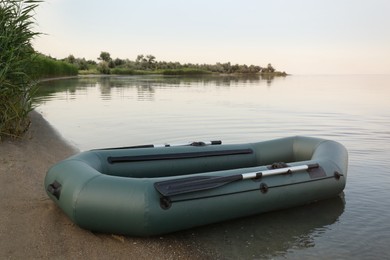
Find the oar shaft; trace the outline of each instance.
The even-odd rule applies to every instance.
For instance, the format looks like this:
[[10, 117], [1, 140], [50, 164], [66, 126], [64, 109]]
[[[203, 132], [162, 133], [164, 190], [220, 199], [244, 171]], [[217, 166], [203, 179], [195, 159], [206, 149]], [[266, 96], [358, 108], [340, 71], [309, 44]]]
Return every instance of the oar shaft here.
[[243, 179], [249, 179], [256, 178], [260, 176], [262, 176], [262, 177], [275, 175], [288, 173], [289, 172], [293, 172], [307, 170], [311, 168], [317, 168], [318, 166], [318, 164], [311, 164], [309, 165], [304, 165], [294, 166], [283, 168], [274, 169], [257, 172], [251, 172], [242, 174]]
[[128, 146], [124, 147], [106, 148], [102, 148], [97, 150], [116, 150], [129, 149], [148, 148], [156, 148], [167, 147], [186, 146], [195, 146], [214, 145], [221, 145], [223, 141], [217, 140], [214, 141], [206, 141], [190, 142], [186, 143], [168, 144], [148, 144], [144, 145]]

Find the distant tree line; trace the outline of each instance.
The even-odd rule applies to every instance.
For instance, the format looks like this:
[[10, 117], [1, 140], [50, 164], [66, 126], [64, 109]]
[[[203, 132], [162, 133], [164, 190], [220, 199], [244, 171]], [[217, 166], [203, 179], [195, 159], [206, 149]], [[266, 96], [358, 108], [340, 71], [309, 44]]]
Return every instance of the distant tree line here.
[[63, 59], [62, 60], [62, 61], [75, 65], [78, 69], [79, 70], [87, 70], [92, 66], [96, 66], [97, 64], [97, 62], [92, 60], [87, 60], [84, 58], [75, 58], [72, 54], [67, 57]]
[[174, 62], [158, 61], [154, 55], [145, 55], [141, 54], [137, 56], [135, 60], [117, 58], [113, 59], [109, 52], [102, 51], [98, 59], [98, 63], [90, 60], [88, 61], [83, 58], [75, 58], [72, 54], [62, 60], [77, 66], [79, 70], [91, 70], [93, 67], [98, 73], [105, 74], [133, 74], [154, 73], [169, 74], [170, 72], [174, 74], [184, 74], [188, 73], [192, 74], [201, 73], [219, 73], [223, 74], [244, 73], [242, 74], [251, 73], [251, 74], [258, 73], [268, 73], [286, 75], [286, 72], [279, 72], [270, 64], [264, 67], [256, 65], [236, 64], [229, 63], [231, 62], [211, 64], [198, 64], [188, 63], [182, 64], [178, 62]]

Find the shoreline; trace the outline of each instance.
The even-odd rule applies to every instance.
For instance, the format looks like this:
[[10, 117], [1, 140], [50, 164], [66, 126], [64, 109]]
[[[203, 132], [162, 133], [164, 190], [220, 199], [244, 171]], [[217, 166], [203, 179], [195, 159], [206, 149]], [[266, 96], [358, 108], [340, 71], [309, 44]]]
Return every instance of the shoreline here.
[[90, 259], [105, 259], [109, 258], [124, 259], [205, 259], [217, 258], [208, 252], [204, 252], [199, 245], [194, 245], [192, 240], [186, 233], [146, 238], [128, 237], [111, 234], [98, 234], [82, 229], [73, 223], [49, 198], [46, 194], [43, 185], [43, 181], [47, 171], [52, 165], [78, 152], [78, 149], [70, 144], [44, 119], [40, 113], [34, 110], [30, 113], [31, 125], [29, 129], [22, 138], [15, 140], [6, 139], [0, 142], [0, 205], [1, 209], [0, 214], [0, 258], [22, 258], [43, 259], [54, 258], [77, 259], [85, 258]]

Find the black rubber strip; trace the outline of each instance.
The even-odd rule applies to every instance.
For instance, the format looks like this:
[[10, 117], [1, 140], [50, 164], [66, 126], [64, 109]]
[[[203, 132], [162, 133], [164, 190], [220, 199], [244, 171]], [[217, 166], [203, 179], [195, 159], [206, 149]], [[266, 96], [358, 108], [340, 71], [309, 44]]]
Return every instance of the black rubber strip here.
[[108, 157], [107, 159], [110, 164], [116, 163], [135, 162], [146, 161], [163, 160], [182, 159], [186, 159], [206, 157], [220, 156], [235, 155], [250, 154], [254, 153], [252, 149], [239, 149], [235, 150], [231, 150], [211, 151], [197, 152], [183, 153], [161, 154], [146, 155], [134, 156], [130, 156]]

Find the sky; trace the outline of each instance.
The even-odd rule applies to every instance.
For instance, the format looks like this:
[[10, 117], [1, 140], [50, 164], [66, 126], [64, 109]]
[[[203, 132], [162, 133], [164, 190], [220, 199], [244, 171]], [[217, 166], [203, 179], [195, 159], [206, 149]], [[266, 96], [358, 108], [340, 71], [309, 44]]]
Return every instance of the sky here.
[[154, 55], [157, 61], [171, 61], [183, 63], [225, 63], [267, 66], [269, 62], [278, 70], [293, 74], [390, 74], [390, 0], [262, 0], [144, 0], [140, 1], [128, 0], [45, 0], [36, 10], [36, 30], [42, 33], [33, 43], [35, 50], [56, 58], [65, 58], [71, 54], [78, 58], [97, 60], [102, 51], [110, 52], [112, 58], [117, 58], [135, 60], [138, 54]]

